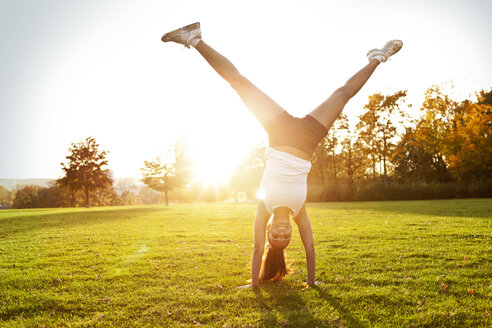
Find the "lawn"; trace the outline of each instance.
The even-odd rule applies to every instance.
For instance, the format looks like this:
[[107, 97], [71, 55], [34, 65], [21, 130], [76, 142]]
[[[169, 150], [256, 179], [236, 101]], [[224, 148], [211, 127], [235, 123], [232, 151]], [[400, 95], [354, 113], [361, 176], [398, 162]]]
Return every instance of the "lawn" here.
[[279, 283], [264, 283], [259, 290], [241, 290], [236, 287], [248, 283], [252, 248], [254, 204], [191, 204], [160, 206], [22, 210], [0, 210], [0, 326], [11, 327], [157, 327], [215, 326], [220, 327], [488, 327], [492, 325], [492, 267], [491, 262], [492, 200], [458, 200], [308, 204], [308, 210], [313, 226], [317, 260], [316, 279], [323, 284], [314, 288], [304, 286], [306, 274], [303, 248], [295, 226], [292, 241], [286, 252], [294, 273]]

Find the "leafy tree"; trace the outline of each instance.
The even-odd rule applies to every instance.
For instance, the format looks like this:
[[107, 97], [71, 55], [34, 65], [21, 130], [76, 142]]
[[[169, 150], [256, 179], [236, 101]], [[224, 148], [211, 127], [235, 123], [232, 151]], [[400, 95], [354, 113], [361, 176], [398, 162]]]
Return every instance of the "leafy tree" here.
[[[365, 156], [371, 161], [372, 167], [372, 179], [375, 183], [376, 179], [376, 166], [379, 150], [379, 143], [377, 137], [377, 123], [378, 117], [376, 111], [368, 109], [360, 118], [360, 120], [356, 127], [359, 132], [359, 138], [362, 142], [364, 147], [362, 149]], [[363, 107], [365, 108], [369, 106], [369, 103]]]
[[40, 187], [33, 185], [27, 185], [29, 186], [24, 186], [17, 190], [16, 191], [14, 199], [12, 205], [13, 208], [32, 208], [36, 207], [36, 198], [38, 194]]
[[338, 139], [331, 133], [330, 129], [330, 133], [322, 140], [315, 150], [311, 159], [311, 169], [308, 175], [308, 184], [327, 185], [332, 179], [336, 180], [337, 172], [337, 165], [335, 157], [336, 155], [334, 149], [338, 143]]
[[141, 170], [143, 175], [142, 181], [149, 187], [154, 190], [164, 193], [166, 206], [169, 204], [169, 192], [173, 189], [182, 187], [188, 183], [191, 175], [190, 162], [187, 158], [183, 146], [177, 141], [174, 151], [168, 150], [168, 158], [165, 162], [160, 156], [151, 161], [144, 161], [144, 166]]
[[0, 205], [3, 204], [10, 204], [11, 202], [11, 194], [9, 190], [2, 186], [0, 186]]
[[70, 195], [69, 191], [65, 188], [61, 187], [55, 183], [54, 183], [47, 187], [43, 188], [39, 188], [37, 196], [35, 201], [36, 207], [46, 208], [47, 207], [64, 207], [70, 205]]
[[445, 161], [445, 154], [448, 152], [446, 148], [450, 145], [448, 140], [453, 124], [453, 113], [457, 111], [458, 103], [447, 96], [437, 86], [433, 86], [425, 91], [425, 99], [420, 110], [425, 114], [417, 124], [416, 131], [416, 140], [423, 146], [425, 151], [432, 155], [433, 166], [437, 175], [438, 182], [447, 182], [451, 179], [448, 169], [448, 165]]
[[341, 156], [343, 162], [343, 166], [348, 179], [347, 183], [348, 193], [350, 197], [353, 191], [354, 179], [357, 173], [360, 169], [364, 167], [365, 163], [364, 148], [362, 142], [355, 133], [350, 126], [348, 119], [345, 115], [341, 115], [339, 119], [340, 119], [340, 129], [345, 131], [343, 139], [341, 143], [342, 147]]
[[120, 198], [112, 185], [107, 185], [106, 188], [99, 188], [92, 193], [90, 195], [90, 201], [93, 206], [108, 206], [120, 205]]
[[401, 183], [437, 183], [451, 180], [451, 176], [446, 170], [442, 172], [443, 167], [438, 163], [440, 162], [434, 160], [432, 153], [428, 152], [421, 142], [419, 140], [418, 131], [416, 128], [408, 127], [400, 142], [397, 144], [391, 160], [395, 165], [395, 178]]
[[483, 90], [478, 93], [478, 104], [481, 105], [492, 105], [492, 89], [488, 91]]
[[381, 94], [375, 94], [369, 97], [369, 102], [363, 107], [367, 110], [360, 118], [358, 126], [362, 140], [365, 142], [373, 163], [373, 173], [375, 170], [376, 159], [382, 162], [383, 170], [383, 182], [387, 185], [388, 167], [388, 159], [395, 146], [395, 139], [397, 136], [397, 126], [402, 125], [408, 116], [400, 107], [401, 103], [405, 101], [406, 91], [399, 91], [391, 95], [385, 96]]
[[72, 194], [78, 191], [83, 191], [86, 203], [86, 207], [89, 207], [89, 199], [90, 193], [94, 192], [100, 189], [105, 189], [113, 184], [113, 179], [111, 178], [109, 169], [103, 169], [104, 166], [108, 165], [106, 158], [107, 152], [103, 150], [99, 150], [99, 145], [94, 138], [89, 137], [84, 140], [77, 143], [72, 143], [69, 149], [70, 155], [66, 157], [68, 164], [61, 163], [62, 168], [65, 173], [64, 177], [57, 180], [60, 186], [69, 188]]
[[467, 100], [458, 104], [452, 114], [452, 123], [445, 138], [444, 154], [448, 163], [450, 172], [461, 181], [481, 181], [492, 180], [492, 105], [487, 104], [487, 95], [484, 91], [477, 95], [479, 100], [477, 103]]
[[339, 199], [341, 187], [340, 180], [344, 172], [343, 142], [347, 133], [345, 127], [348, 123], [347, 115], [341, 114], [330, 129], [327, 135], [320, 143], [316, 149], [311, 159], [312, 167], [308, 175], [308, 191], [313, 190], [317, 190], [317, 192], [311, 193], [311, 199], [322, 200], [335, 200]]
[[144, 161], [144, 166], [145, 167], [141, 168], [143, 179], [142, 177], [142, 181], [149, 187], [154, 190], [164, 193], [166, 206], [168, 206], [169, 201], [168, 196], [169, 191], [175, 187], [174, 182], [174, 178], [176, 174], [174, 163], [169, 162], [167, 163], [162, 161], [162, 159], [159, 155], [158, 157], [151, 161]]

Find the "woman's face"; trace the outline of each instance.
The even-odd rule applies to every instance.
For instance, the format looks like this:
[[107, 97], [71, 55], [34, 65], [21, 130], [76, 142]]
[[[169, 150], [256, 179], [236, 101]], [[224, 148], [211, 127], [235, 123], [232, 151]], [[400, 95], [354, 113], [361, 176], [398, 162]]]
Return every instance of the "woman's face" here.
[[292, 227], [288, 214], [286, 215], [274, 215], [271, 223], [268, 228], [268, 239], [271, 246], [275, 248], [282, 249], [286, 247], [289, 243], [291, 239]]

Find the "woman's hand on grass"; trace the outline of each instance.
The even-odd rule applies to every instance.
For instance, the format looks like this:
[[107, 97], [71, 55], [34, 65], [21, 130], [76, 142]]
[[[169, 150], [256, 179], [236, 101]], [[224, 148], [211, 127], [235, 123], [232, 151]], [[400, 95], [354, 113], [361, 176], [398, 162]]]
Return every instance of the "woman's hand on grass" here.
[[249, 284], [247, 285], [239, 286], [238, 289], [254, 289], [259, 287], [256, 285]]
[[311, 287], [318, 287], [322, 285], [323, 285], [323, 283], [319, 281], [316, 281], [312, 283], [308, 282], [302, 282], [301, 285], [306, 288]]

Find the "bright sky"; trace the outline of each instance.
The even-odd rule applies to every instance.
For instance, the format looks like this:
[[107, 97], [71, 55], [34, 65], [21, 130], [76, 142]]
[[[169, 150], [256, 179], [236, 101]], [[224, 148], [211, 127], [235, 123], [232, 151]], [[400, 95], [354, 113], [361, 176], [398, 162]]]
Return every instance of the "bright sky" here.
[[425, 90], [432, 85], [454, 82], [454, 95], [461, 100], [476, 91], [492, 87], [491, 1], [415, 1], [330, 1], [326, 0], [280, 1], [249, 0], [245, 1], [93, 0], [76, 1], [58, 0], [0, 0], [0, 178], [58, 178], [62, 174], [60, 162], [64, 161], [71, 143], [93, 135], [103, 149], [109, 150], [110, 167], [116, 177], [139, 177], [143, 162], [163, 153], [179, 137], [186, 138], [199, 175], [206, 180], [226, 179], [250, 148], [266, 140], [266, 134], [233, 91], [206, 63], [195, 50], [161, 42], [160, 38], [165, 32], [197, 21], [201, 22], [203, 39], [232, 61], [244, 75], [295, 116], [304, 116], [326, 98], [367, 62], [365, 53], [391, 39], [402, 39], [405, 47], [389, 62], [381, 65], [363, 89], [346, 107], [344, 112], [354, 118], [359, 114], [369, 95], [376, 92], [390, 93], [402, 89], [409, 90], [409, 98], [418, 108]]

